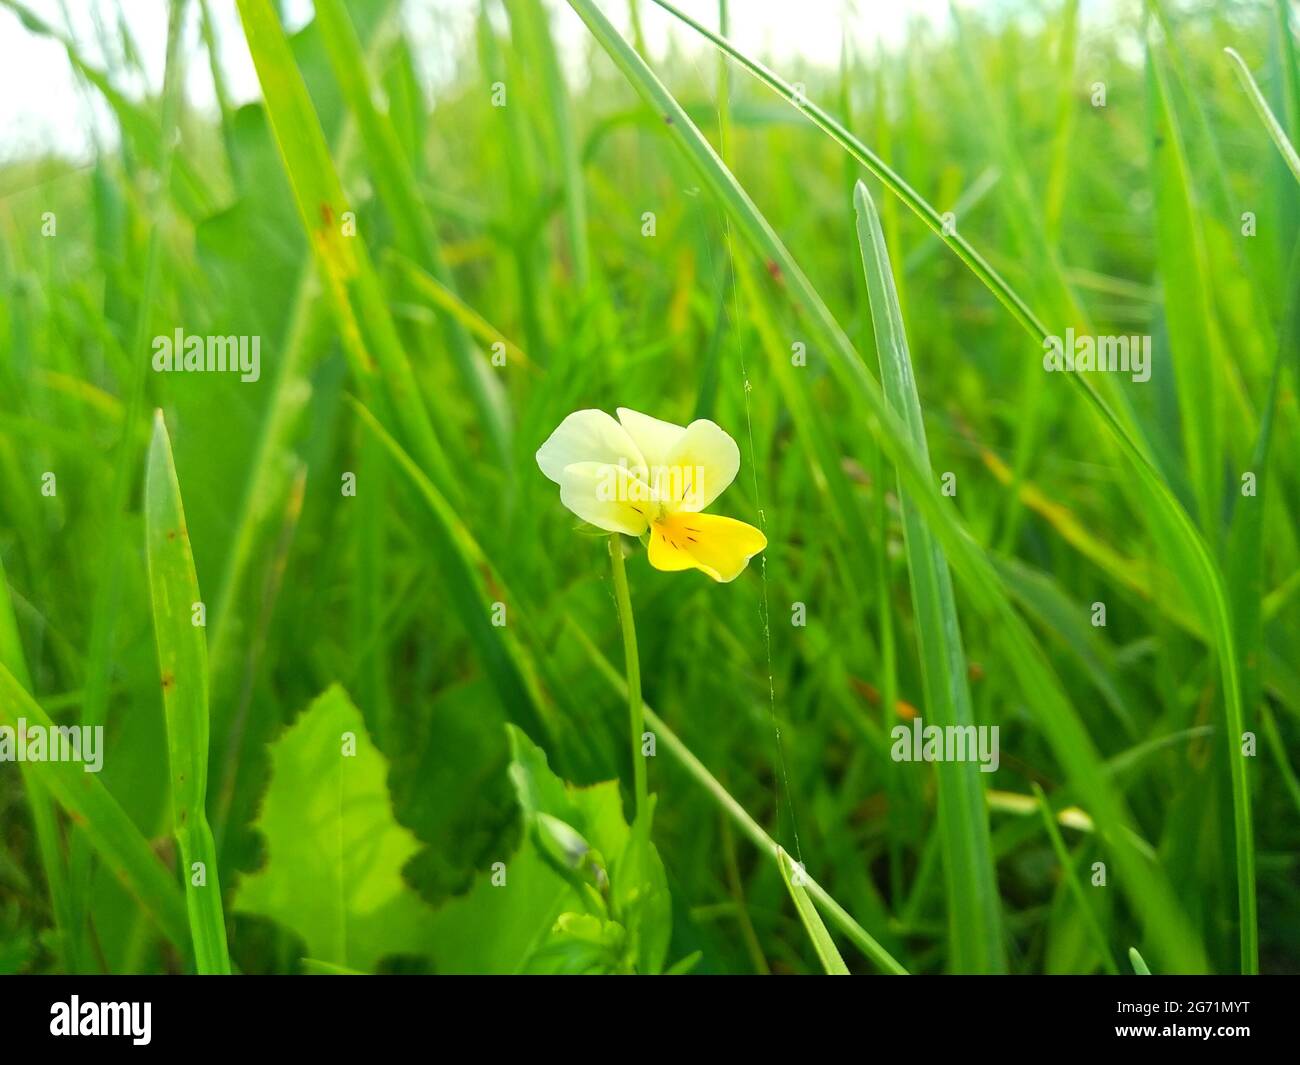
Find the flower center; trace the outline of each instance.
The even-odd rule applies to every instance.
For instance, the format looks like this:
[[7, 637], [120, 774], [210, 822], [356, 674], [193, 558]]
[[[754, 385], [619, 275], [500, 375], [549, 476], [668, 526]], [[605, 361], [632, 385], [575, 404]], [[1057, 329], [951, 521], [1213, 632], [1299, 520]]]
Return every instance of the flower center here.
[[700, 530], [694, 523], [694, 515], [687, 512], [669, 511], [661, 502], [655, 517], [651, 519], [652, 523], [668, 543], [675, 548], [685, 550], [689, 544], [697, 543]]

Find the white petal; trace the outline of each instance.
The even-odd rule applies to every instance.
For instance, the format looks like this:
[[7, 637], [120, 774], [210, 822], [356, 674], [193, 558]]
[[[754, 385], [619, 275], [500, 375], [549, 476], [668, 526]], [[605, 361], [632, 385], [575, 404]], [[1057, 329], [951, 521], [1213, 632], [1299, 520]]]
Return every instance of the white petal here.
[[702, 419], [692, 422], [670, 453], [666, 463], [674, 478], [671, 496], [677, 503], [677, 509], [692, 512], [701, 511], [715, 500], [733, 481], [739, 469], [740, 453], [735, 441], [714, 422]]
[[647, 471], [644, 457], [623, 426], [606, 412], [588, 408], [568, 415], [536, 453], [537, 462], [543, 473], [551, 480], [560, 483], [565, 467], [577, 463], [604, 463], [625, 466], [634, 477], [645, 479]]
[[669, 455], [686, 431], [685, 427], [649, 416], [628, 408], [619, 407], [617, 411], [620, 422], [640, 451], [652, 473], [655, 467], [662, 467], [667, 464]]
[[652, 490], [645, 482], [629, 474], [625, 467], [608, 463], [580, 462], [565, 466], [559, 479], [562, 504], [584, 521], [607, 531], [639, 536], [647, 527], [647, 515], [652, 509], [648, 500]]

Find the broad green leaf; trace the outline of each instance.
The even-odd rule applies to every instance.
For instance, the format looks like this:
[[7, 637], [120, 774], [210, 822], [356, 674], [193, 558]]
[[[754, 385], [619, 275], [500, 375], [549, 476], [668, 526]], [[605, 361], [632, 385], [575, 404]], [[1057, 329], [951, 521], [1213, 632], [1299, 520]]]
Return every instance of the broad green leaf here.
[[413, 834], [394, 820], [386, 784], [387, 763], [369, 739], [360, 713], [337, 684], [318, 697], [271, 746], [271, 778], [256, 827], [265, 839], [266, 865], [239, 884], [231, 909], [272, 918], [303, 940], [307, 956], [329, 964], [370, 972], [384, 955], [424, 952], [433, 913], [404, 881], [401, 869], [420, 847]]
[[448, 901], [433, 914], [428, 941], [433, 970], [449, 974], [516, 974], [526, 972], [539, 951], [546, 946], [558, 919], [565, 913], [582, 913], [582, 902], [572, 886], [539, 851], [531, 834], [525, 834], [514, 854], [503, 855], [500, 869], [481, 875], [467, 894]]
[[630, 940], [629, 949], [635, 959], [638, 973], [661, 974], [667, 957], [672, 929], [672, 909], [665, 868], [657, 850], [650, 838], [656, 797], [651, 796], [646, 806], [638, 815], [624, 846], [612, 865], [611, 902], [614, 913], [626, 929]]
[[523, 838], [517, 851], [491, 873], [482, 875], [468, 894], [439, 908], [433, 925], [431, 955], [438, 972], [485, 973], [631, 971], [623, 955], [626, 934], [610, 913], [604, 900], [609, 889], [609, 856], [620, 857], [628, 836], [616, 781], [579, 789], [567, 784], [551, 771], [544, 752], [517, 727], [507, 726], [512, 757], [509, 775], [517, 793], [524, 824]]

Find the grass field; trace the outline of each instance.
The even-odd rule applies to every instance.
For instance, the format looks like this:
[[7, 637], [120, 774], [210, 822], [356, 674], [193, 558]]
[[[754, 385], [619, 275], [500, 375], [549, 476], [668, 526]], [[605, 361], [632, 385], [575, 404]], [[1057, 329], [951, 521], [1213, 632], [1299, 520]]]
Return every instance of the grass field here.
[[[114, 3], [99, 2], [99, 41], [15, 0], [0, 0], [0, 32], [60, 44], [80, 93], [113, 116], [88, 156], [33, 151], [0, 169], [0, 972], [599, 972], [1219, 973], [1300, 971], [1300, 158], [1300, 40], [1289, 0], [958, 3], [941, 20], [911, 19], [900, 44], [871, 44], [872, 3], [845, 4], [839, 65], [767, 58], [732, 44], [745, 2], [465, 0], [475, 32], [452, 39], [420, 2], [315, 0], [312, 21], [289, 32], [274, 0], [237, 0], [238, 21], [216, 18], [217, 0], [170, 0], [164, 79], [142, 94], [140, 49]], [[708, 419], [736, 442], [740, 472], [706, 512], [755, 526], [734, 581], [664, 568], [663, 524], [612, 531], [579, 520], [539, 465], [538, 450], [573, 411], [624, 407], [682, 426]], [[981, 756], [902, 757], [926, 724], [997, 742]], [[100, 738], [101, 773], [31, 748], [54, 725]], [[237, 105], [223, 60], [236, 45], [252, 57], [261, 99]], [[1123, 373], [1051, 361], [1086, 349], [1130, 354]], [[198, 76], [211, 79], [215, 109], [188, 99]], [[426, 49], [451, 63], [430, 79]]]

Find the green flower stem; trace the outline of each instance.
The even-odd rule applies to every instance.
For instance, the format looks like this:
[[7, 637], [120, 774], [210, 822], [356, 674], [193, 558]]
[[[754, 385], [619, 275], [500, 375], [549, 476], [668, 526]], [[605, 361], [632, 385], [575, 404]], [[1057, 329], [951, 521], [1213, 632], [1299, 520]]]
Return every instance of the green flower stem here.
[[631, 605], [620, 533], [613, 533], [609, 540], [609, 551], [612, 563], [613, 580], [625, 652], [633, 769], [634, 774], [635, 811], [638, 816], [646, 807], [647, 793], [646, 764], [641, 752], [642, 735], [644, 731], [644, 714], [641, 693], [640, 669], [633, 613]]

